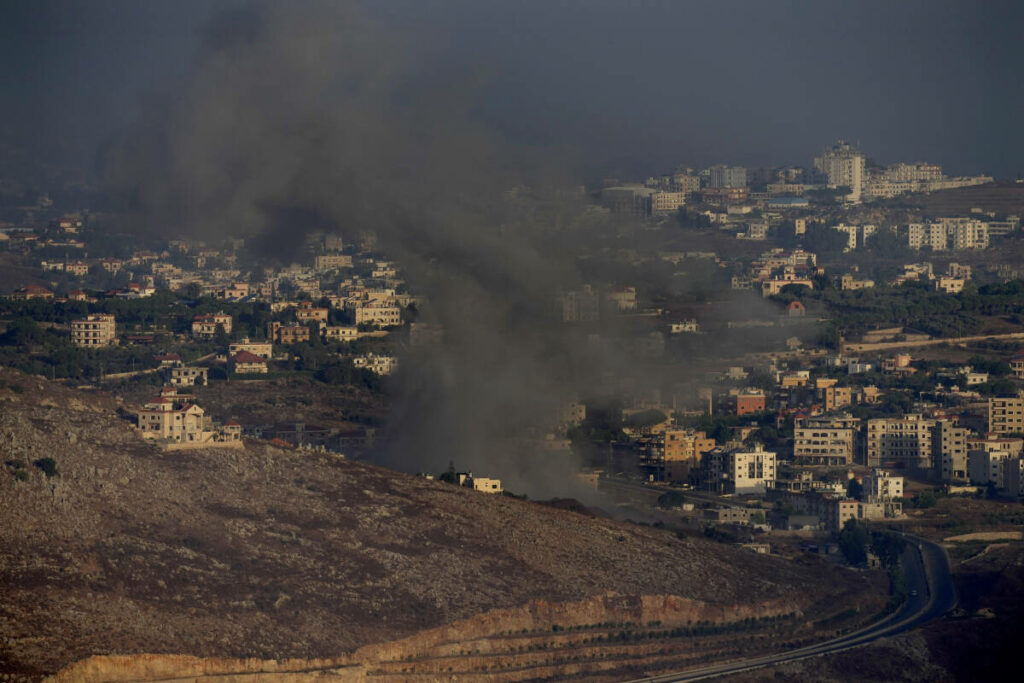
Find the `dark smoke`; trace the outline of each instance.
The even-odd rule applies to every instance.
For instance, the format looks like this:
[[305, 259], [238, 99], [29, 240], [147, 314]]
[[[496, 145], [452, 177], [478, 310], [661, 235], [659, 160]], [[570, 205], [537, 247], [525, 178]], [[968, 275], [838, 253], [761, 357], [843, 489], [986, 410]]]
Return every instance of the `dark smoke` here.
[[[559, 465], [534, 455], [529, 426], [551, 424], [562, 404], [577, 397], [579, 374], [592, 374], [573, 360], [553, 320], [555, 295], [561, 286], [574, 283], [573, 261], [544, 242], [549, 225], [507, 198], [510, 190], [527, 187], [555, 196], [559, 174], [553, 159], [510, 148], [472, 117], [473, 95], [482, 75], [449, 62], [430, 41], [386, 29], [357, 3], [304, 3], [299, 10], [281, 3], [256, 4], [223, 16], [210, 29], [190, 84], [110, 160], [110, 181], [128, 203], [130, 221], [139, 229], [167, 234], [243, 236], [277, 257], [295, 254], [305, 229], [339, 230], [349, 236], [374, 231], [383, 250], [400, 261], [413, 289], [430, 300], [423, 316], [444, 326], [443, 346], [409, 351], [392, 421], [393, 441], [381, 458], [398, 467], [439, 471], [451, 461], [482, 474], [505, 477], [512, 488], [535, 490]], [[545, 201], [553, 217], [578, 215], [578, 206], [557, 199]]]

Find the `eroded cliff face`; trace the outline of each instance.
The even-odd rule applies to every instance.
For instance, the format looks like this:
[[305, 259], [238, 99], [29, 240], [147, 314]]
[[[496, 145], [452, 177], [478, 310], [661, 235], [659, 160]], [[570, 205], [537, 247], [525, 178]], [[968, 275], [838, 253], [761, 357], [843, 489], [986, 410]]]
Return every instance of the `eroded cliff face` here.
[[[631, 659], [670, 664], [720, 652], [712, 642], [715, 636], [743, 627], [749, 632], [788, 621], [797, 626], [802, 606], [792, 599], [778, 599], [755, 604], [713, 604], [671, 595], [623, 595], [612, 593], [572, 602], [534, 601], [520, 608], [494, 610], [394, 641], [369, 645], [337, 658], [274, 660], [207, 658], [177, 655], [94, 656], [66, 667], [50, 679], [54, 683], [90, 683], [102, 681], [235, 681], [249, 683], [312, 681], [326, 679], [333, 681], [398, 680], [426, 675], [441, 678], [458, 675], [459, 680], [501, 681], [586, 675], [616, 671]], [[686, 639], [689, 647], [672, 651], [671, 641]], [[703, 654], [693, 647], [698, 643], [712, 646]], [[625, 633], [644, 636], [631, 639]]]

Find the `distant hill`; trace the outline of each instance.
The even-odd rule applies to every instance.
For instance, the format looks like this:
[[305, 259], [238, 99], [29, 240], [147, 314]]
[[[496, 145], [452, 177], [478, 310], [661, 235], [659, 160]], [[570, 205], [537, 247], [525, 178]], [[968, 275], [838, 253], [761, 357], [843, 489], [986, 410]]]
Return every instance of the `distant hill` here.
[[[279, 449], [249, 441], [244, 450], [214, 449], [166, 453], [141, 440], [118, 412], [119, 401], [98, 392], [76, 390], [0, 367], [0, 575], [0, 672], [37, 678], [94, 654], [176, 653], [206, 657], [300, 658], [341, 657], [363, 666], [398, 667], [396, 651], [426, 667], [522, 667], [521, 660], [453, 663], [421, 644], [356, 652], [356, 648], [405, 638], [463, 620], [462, 636], [497, 638], [513, 657], [545, 647], [559, 623], [590, 631], [595, 642], [630, 631], [618, 649], [565, 655], [567, 661], [592, 660], [605, 669], [625, 666], [637, 637], [626, 624], [675, 626], [656, 647], [668, 658], [712, 656], [726, 646], [777, 647], [783, 640], [815, 637], [805, 629], [813, 621], [858, 606], [866, 619], [885, 601], [876, 579], [813, 559], [787, 560], [648, 527], [617, 522], [501, 496], [494, 496], [315, 453]], [[729, 632], [769, 630], [737, 641]], [[455, 655], [483, 647], [448, 645]], [[504, 632], [529, 632], [513, 643]], [[81, 670], [64, 680], [85, 680]]]

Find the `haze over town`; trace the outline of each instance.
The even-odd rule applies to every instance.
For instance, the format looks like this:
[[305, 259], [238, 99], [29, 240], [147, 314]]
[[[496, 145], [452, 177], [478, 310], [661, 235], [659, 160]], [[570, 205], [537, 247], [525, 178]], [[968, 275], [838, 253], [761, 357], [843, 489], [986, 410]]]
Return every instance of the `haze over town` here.
[[897, 667], [913, 680], [957, 680], [1000, 671], [1013, 652], [1007, 634], [1021, 614], [1024, 471], [1024, 143], [1018, 126], [1021, 7], [1013, 3], [498, 2], [7, 3], [0, 12], [0, 52], [9, 76], [0, 90], [0, 443], [6, 451], [0, 478], [0, 629], [7, 639], [0, 671], [24, 679], [105, 680], [116, 670], [139, 680], [255, 673], [285, 680], [328, 673], [350, 680], [689, 680], [713, 674], [889, 681]]

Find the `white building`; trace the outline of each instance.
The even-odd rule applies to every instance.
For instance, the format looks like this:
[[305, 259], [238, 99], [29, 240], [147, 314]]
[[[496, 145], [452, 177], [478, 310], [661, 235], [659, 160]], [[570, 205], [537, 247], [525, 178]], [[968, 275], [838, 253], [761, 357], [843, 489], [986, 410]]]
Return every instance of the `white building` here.
[[853, 147], [843, 141], [839, 141], [836, 145], [825, 149], [820, 156], [814, 159], [814, 166], [818, 171], [826, 176], [828, 187], [835, 188], [842, 186], [850, 187], [850, 193], [846, 198], [852, 202], [859, 202], [862, 196], [865, 174], [865, 156]]

